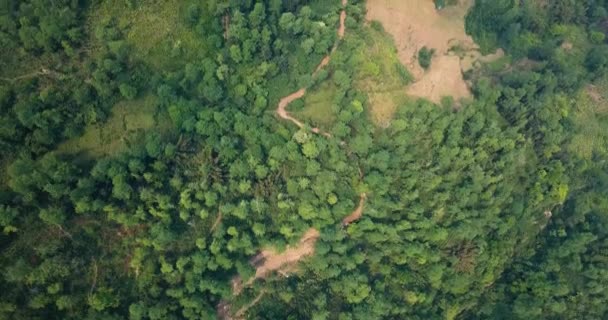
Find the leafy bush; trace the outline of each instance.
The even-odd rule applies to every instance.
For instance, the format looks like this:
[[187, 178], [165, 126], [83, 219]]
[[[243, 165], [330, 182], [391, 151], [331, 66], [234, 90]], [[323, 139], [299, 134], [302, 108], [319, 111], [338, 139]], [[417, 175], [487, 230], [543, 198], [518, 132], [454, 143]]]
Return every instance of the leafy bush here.
[[425, 46], [419, 50], [418, 55], [418, 61], [420, 66], [426, 70], [430, 67], [432, 58], [435, 52], [435, 49], [429, 49]]

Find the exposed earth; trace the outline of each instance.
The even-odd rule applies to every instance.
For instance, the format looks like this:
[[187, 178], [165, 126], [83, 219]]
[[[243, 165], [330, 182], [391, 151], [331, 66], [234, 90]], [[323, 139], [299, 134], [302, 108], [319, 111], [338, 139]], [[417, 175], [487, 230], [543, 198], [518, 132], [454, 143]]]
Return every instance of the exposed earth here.
[[[479, 61], [487, 62], [491, 58], [501, 57], [499, 53], [495, 56], [482, 59], [477, 46], [471, 37], [466, 34], [464, 24], [465, 15], [473, 3], [473, 0], [460, 0], [458, 4], [440, 10], [436, 9], [433, 0], [367, 0], [367, 19], [379, 21], [387, 32], [393, 36], [398, 50], [399, 59], [408, 69], [416, 81], [406, 89], [407, 94], [411, 96], [425, 98], [438, 104], [443, 96], [452, 96], [456, 102], [463, 98], [469, 98], [471, 94], [469, 87], [463, 77], [463, 71], [470, 69]], [[429, 69], [425, 70], [418, 64], [418, 51], [424, 47], [436, 50]]]

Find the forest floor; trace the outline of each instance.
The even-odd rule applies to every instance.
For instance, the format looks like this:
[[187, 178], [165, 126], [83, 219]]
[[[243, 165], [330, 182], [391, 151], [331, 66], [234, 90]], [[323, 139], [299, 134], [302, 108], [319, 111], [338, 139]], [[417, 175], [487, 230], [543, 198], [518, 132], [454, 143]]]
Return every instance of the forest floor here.
[[[392, 35], [396, 44], [400, 61], [408, 68], [415, 81], [406, 89], [407, 95], [424, 98], [439, 104], [444, 96], [452, 96], [456, 101], [472, 96], [469, 87], [463, 77], [463, 72], [469, 70], [480, 61], [485, 62], [501, 56], [500, 52], [493, 56], [482, 59], [477, 46], [471, 37], [466, 34], [464, 24], [465, 16], [474, 0], [460, 0], [457, 5], [447, 7], [441, 10], [437, 10], [432, 0], [367, 0], [367, 19], [379, 21], [388, 33]], [[418, 63], [418, 51], [425, 46], [429, 49], [435, 49], [430, 68], [425, 71]]]

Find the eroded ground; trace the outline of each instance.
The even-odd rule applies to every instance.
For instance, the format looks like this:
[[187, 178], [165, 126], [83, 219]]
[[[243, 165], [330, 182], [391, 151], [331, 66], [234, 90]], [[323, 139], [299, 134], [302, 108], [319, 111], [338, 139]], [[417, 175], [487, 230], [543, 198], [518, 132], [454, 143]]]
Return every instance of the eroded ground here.
[[[379, 21], [387, 32], [393, 36], [398, 50], [399, 59], [408, 69], [416, 81], [406, 89], [407, 94], [411, 96], [425, 98], [436, 103], [440, 102], [443, 96], [452, 96], [456, 101], [472, 96], [469, 87], [463, 77], [463, 72], [471, 68], [479, 61], [486, 61], [494, 57], [482, 58], [472, 38], [466, 34], [464, 24], [465, 16], [474, 0], [461, 0], [458, 5], [450, 6], [441, 10], [436, 9], [433, 0], [367, 0], [367, 19]], [[426, 46], [430, 49], [435, 49], [430, 68], [426, 71], [419, 65], [417, 56], [420, 49]]]

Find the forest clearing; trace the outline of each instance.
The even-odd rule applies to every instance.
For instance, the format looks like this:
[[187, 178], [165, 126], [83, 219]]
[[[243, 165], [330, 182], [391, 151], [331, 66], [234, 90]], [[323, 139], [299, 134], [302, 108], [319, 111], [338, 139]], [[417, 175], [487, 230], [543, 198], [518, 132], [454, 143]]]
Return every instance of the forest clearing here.
[[249, 281], [266, 277], [270, 272], [277, 271], [285, 273], [289, 272], [302, 258], [313, 255], [315, 244], [320, 235], [319, 231], [313, 228], [309, 228], [302, 236], [296, 247], [289, 247], [284, 251], [279, 253], [272, 249], [266, 249], [262, 250], [259, 256], [253, 260], [262, 260], [260, 265], [256, 267], [255, 277]]
[[[388, 33], [392, 35], [395, 41], [401, 62], [405, 65], [413, 76], [415, 81], [406, 90], [407, 94], [414, 97], [426, 98], [435, 103], [440, 103], [443, 96], [452, 96], [456, 102], [463, 98], [470, 98], [471, 94], [469, 86], [463, 77], [463, 72], [475, 62], [470, 59], [478, 60], [481, 56], [476, 45], [470, 35], [466, 34], [464, 25], [465, 15], [473, 4], [473, 0], [459, 0], [458, 4], [438, 10], [433, 2], [428, 0], [367, 0], [367, 20], [372, 21], [379, 21]], [[428, 70], [424, 70], [420, 65], [418, 59], [418, 52], [424, 47], [435, 50]]]

